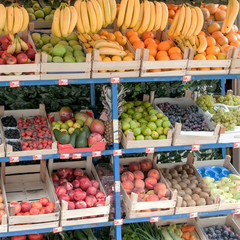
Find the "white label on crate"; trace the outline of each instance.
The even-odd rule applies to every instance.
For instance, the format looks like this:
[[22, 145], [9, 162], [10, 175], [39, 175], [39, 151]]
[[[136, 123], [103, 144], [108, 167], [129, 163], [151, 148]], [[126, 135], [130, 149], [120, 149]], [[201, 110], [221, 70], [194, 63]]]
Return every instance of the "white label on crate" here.
[[234, 148], [240, 148], [240, 142], [235, 142], [234, 144]]
[[155, 151], [155, 147], [147, 147], [146, 149], [146, 153], [154, 153]]
[[70, 158], [70, 154], [68, 153], [63, 153], [61, 154], [60, 155], [60, 159], [69, 159]]
[[33, 160], [42, 160], [42, 154], [35, 154], [37, 155], [33, 155]]
[[114, 138], [114, 143], [119, 143], [118, 127], [118, 120], [116, 119], [113, 120], [113, 124]]
[[111, 77], [111, 83], [120, 83], [120, 77]]
[[189, 218], [197, 218], [198, 216], [198, 212], [194, 212], [196, 213], [191, 213], [189, 214]]
[[193, 145], [192, 146], [192, 151], [199, 151], [200, 149], [200, 145], [199, 144], [195, 144]]
[[234, 214], [237, 215], [239, 215], [240, 213], [240, 209], [235, 209], [235, 210]]
[[56, 233], [63, 232], [63, 227], [61, 226], [59, 227], [57, 227], [53, 228], [53, 233]]
[[10, 81], [10, 88], [20, 87], [20, 81], [18, 80], [14, 81]]
[[114, 226], [123, 225], [123, 219], [114, 219]]
[[151, 223], [156, 222], [160, 221], [159, 220], [159, 217], [150, 217], [150, 221]]
[[92, 152], [92, 157], [100, 157], [101, 155], [101, 151], [96, 151]]
[[72, 155], [72, 159], [81, 159], [82, 158], [82, 154], [80, 153], [76, 153]]
[[70, 80], [63, 78], [65, 79], [59, 79], [59, 85], [68, 85], [68, 81]]
[[187, 82], [192, 80], [192, 76], [190, 75], [184, 75], [183, 78], [183, 82]]
[[12, 156], [14, 157], [10, 157], [10, 163], [13, 163], [21, 161], [20, 160], [19, 156]]
[[122, 156], [122, 149], [116, 149], [114, 150], [113, 151], [113, 156]]
[[115, 192], [120, 192], [120, 181], [115, 181]]

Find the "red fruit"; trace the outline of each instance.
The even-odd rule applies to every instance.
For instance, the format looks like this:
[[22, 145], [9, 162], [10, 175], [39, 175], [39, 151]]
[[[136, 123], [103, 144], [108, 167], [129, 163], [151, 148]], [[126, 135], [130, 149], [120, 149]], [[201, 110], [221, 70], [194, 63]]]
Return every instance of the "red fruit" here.
[[35, 58], [36, 53], [34, 49], [30, 48], [29, 48], [26, 53], [29, 59], [34, 60]]
[[64, 187], [60, 186], [56, 188], [56, 192], [57, 196], [60, 196], [62, 194], [66, 194], [67, 191]]
[[59, 177], [55, 174], [52, 174], [52, 180], [55, 181], [59, 181]]
[[43, 205], [41, 206], [46, 206], [49, 202], [48, 198], [44, 197], [45, 198], [42, 198], [38, 201]]
[[16, 57], [12, 56], [10, 56], [6, 59], [6, 63], [9, 64], [16, 64], [17, 62], [17, 61]]
[[86, 195], [94, 195], [94, 197], [97, 193], [97, 188], [93, 187], [90, 187], [88, 188], [86, 193], [88, 194]]
[[6, 36], [5, 37], [1, 37], [0, 39], [0, 43], [2, 44], [6, 43], [4, 44], [9, 44], [10, 43]]
[[75, 203], [71, 201], [69, 201], [68, 204], [68, 210], [72, 210], [75, 209]]
[[154, 189], [154, 187], [157, 183], [157, 182], [156, 178], [152, 177], [149, 177], [145, 179], [145, 184], [146, 188], [150, 190], [153, 189]]
[[159, 170], [153, 169], [151, 169], [148, 173], [149, 174], [146, 176], [151, 177], [157, 178], [155, 179], [158, 180], [160, 179], [160, 175], [158, 171]]
[[122, 182], [127, 181], [134, 181], [134, 176], [132, 172], [128, 171], [126, 172], [124, 172], [121, 176], [121, 180]]
[[74, 197], [75, 191], [71, 190], [67, 192], [68, 196], [69, 196], [71, 201], [75, 200], [74, 199]]
[[17, 55], [17, 62], [20, 64], [24, 64], [28, 62], [28, 57], [25, 53], [21, 53]]
[[95, 206], [95, 205], [97, 202], [97, 200], [95, 196], [89, 195], [91, 196], [87, 196], [85, 200], [88, 208], [89, 206], [90, 208]]
[[1, 56], [1, 58], [5, 60], [6, 61], [9, 56], [10, 58], [11, 54], [10, 54], [6, 51], [4, 51]]
[[53, 208], [54, 209], [55, 208], [55, 204], [53, 202], [49, 202], [47, 205], [47, 208], [49, 206]]
[[30, 212], [30, 215], [38, 215], [40, 211], [40, 209], [36, 207], [32, 207], [29, 212]]
[[78, 168], [76, 170], [75, 168], [73, 175], [76, 177], [85, 175], [84, 174], [84, 173], [82, 169]]
[[[73, 169], [71, 168], [66, 168], [65, 171], [66, 171], [68, 175], [73, 175]], [[43, 131], [47, 131], [47, 128], [45, 127], [42, 128]], [[43, 141], [47, 143], [49, 141], [47, 139], [43, 139], [45, 140]]]
[[90, 127], [90, 130], [92, 133], [95, 132], [100, 134], [103, 135], [105, 128], [104, 123], [100, 120], [94, 119]]
[[60, 110], [59, 115], [60, 113], [60, 118], [64, 121], [70, 120], [72, 118], [73, 114], [73, 113], [70, 107], [64, 106], [66, 107], [62, 107]]
[[59, 169], [58, 169], [56, 174], [57, 174], [58, 177], [62, 179], [67, 177], [67, 173], [68, 174], [66, 170], [66, 169], [61, 168]]
[[69, 191], [73, 189], [73, 185], [69, 182], [67, 182], [62, 185], [67, 191]]
[[21, 203], [21, 212], [25, 212], [23, 213], [28, 212], [29, 212], [32, 206], [31, 203], [27, 202], [23, 202], [25, 203]]
[[38, 201], [34, 201], [32, 204], [32, 207], [37, 207], [35, 208], [41, 209], [42, 208], [42, 204]]
[[63, 178], [65, 179], [60, 179], [59, 182], [60, 185], [62, 185], [67, 182], [68, 182], [67, 179]]
[[128, 170], [132, 172], [140, 170], [140, 164], [137, 162], [131, 162], [128, 167]]
[[142, 171], [134, 171], [133, 174], [135, 179], [139, 179], [143, 180], [144, 179], [144, 175]]
[[[68, 175], [67, 178], [68, 182], [72, 182], [75, 178], [74, 175]], [[51, 146], [47, 145], [46, 148], [51, 148]]]
[[146, 200], [147, 201], [159, 201], [159, 199], [157, 195], [153, 194], [151, 195], [149, 195]]
[[89, 148], [90, 147], [93, 145], [95, 144], [93, 143], [100, 142], [102, 139], [102, 135], [98, 133], [94, 132], [95, 133], [91, 133], [89, 136], [88, 141]]
[[32, 46], [29, 42], [28, 44], [27, 42], [28, 48], [32, 48]]
[[80, 209], [87, 208], [87, 205], [85, 201], [79, 201], [75, 203], [75, 207], [76, 209]]
[[76, 192], [75, 192], [74, 196], [74, 200], [77, 201], [81, 201], [85, 199], [87, 194], [85, 193], [87, 192], [82, 191], [78, 191]]
[[123, 182], [122, 183], [122, 184], [126, 192], [130, 194], [132, 191], [134, 187], [133, 183], [130, 181], [125, 181]]
[[91, 182], [92, 186], [96, 188], [97, 189], [99, 189], [99, 185], [100, 186], [98, 181], [96, 180], [91, 180]]
[[145, 194], [145, 192], [144, 188], [137, 187], [136, 186], [133, 190], [134, 193], [138, 194], [138, 197], [143, 198]]
[[54, 188], [57, 188], [59, 186], [59, 182], [57, 181], [53, 181]]
[[65, 194], [60, 194], [62, 195], [58, 196], [60, 202], [62, 202], [62, 200], [66, 201], [70, 201], [70, 199], [69, 195]]
[[167, 191], [165, 190], [167, 189], [161, 189], [157, 192], [159, 193], [157, 194], [159, 198], [165, 197]]
[[28, 237], [29, 240], [40, 240], [45, 239], [43, 237], [43, 233], [40, 233], [36, 234], [29, 234]]
[[87, 178], [84, 178], [80, 179], [80, 187], [83, 188], [81, 189], [86, 191], [88, 188], [89, 187], [91, 186], [91, 181]]
[[73, 189], [79, 188], [80, 186], [80, 182], [78, 180], [74, 180], [72, 183]]
[[16, 201], [11, 201], [10, 204], [11, 205], [15, 207], [15, 215], [21, 212], [21, 205]]
[[45, 214], [46, 213], [45, 208], [41, 208], [43, 209], [40, 209], [39, 216], [41, 214]]
[[95, 207], [100, 207], [105, 206], [105, 201], [98, 201], [95, 205]]
[[143, 180], [139, 179], [136, 179], [134, 182], [135, 187], [143, 188], [144, 189], [145, 188], [145, 184]]
[[7, 50], [7, 49], [9, 45], [10, 44], [4, 43], [3, 43], [1, 47], [3, 51]]
[[142, 172], [143, 171], [145, 171], [145, 172], [150, 170], [151, 168], [152, 170], [152, 162], [150, 160], [146, 159], [144, 161], [143, 159], [140, 163]]
[[25, 235], [20, 235], [18, 236], [13, 236], [12, 235], [11, 240], [26, 240], [27, 236]]
[[99, 191], [96, 195], [96, 198], [98, 202], [101, 201], [105, 201], [106, 197], [106, 195], [102, 192]]
[[45, 213], [48, 214], [46, 213], [50, 213], [54, 212], [54, 208], [56, 208], [49, 205], [45, 208]]
[[158, 194], [159, 190], [164, 189], [166, 189], [166, 185], [163, 183], [158, 183], [154, 186], [154, 190], [155, 194]]
[[75, 190], [74, 188], [74, 192], [80, 191], [80, 192], [84, 191], [80, 188], [76, 188]]

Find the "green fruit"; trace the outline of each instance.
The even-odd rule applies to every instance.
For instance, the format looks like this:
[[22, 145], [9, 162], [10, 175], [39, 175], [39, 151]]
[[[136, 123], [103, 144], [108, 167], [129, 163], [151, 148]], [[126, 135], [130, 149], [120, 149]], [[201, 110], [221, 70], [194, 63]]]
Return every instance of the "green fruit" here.
[[136, 138], [136, 140], [144, 140], [144, 136], [142, 135], [138, 135]]
[[157, 129], [157, 127], [155, 123], [154, 122], [150, 122], [147, 124], [147, 128], [148, 127], [153, 131]]
[[159, 139], [167, 139], [166, 135], [161, 135], [160, 134]]
[[147, 119], [142, 118], [137, 121], [142, 124], [142, 123], [146, 123], [147, 125], [148, 121], [145, 120]]
[[63, 62], [63, 58], [59, 57], [60, 56], [56, 56], [54, 57], [53, 57], [52, 61], [56, 63], [62, 63]]
[[135, 101], [134, 103], [134, 107], [135, 105], [136, 107], [141, 105], [141, 101]]
[[79, 42], [75, 40], [70, 40], [69, 43], [70, 46], [79, 45]]
[[51, 125], [53, 127], [58, 123], [56, 122], [52, 122]]
[[78, 50], [74, 50], [74, 57], [83, 56], [85, 57], [85, 55], [82, 51]]
[[66, 129], [66, 131], [69, 127], [68, 124], [64, 123], [62, 124], [61, 124], [60, 128], [62, 129]]
[[134, 119], [138, 120], [142, 118], [142, 113], [140, 112], [136, 112], [138, 113], [135, 113], [133, 117], [134, 117]]
[[34, 9], [32, 8], [26, 8], [26, 9], [28, 13], [32, 13], [33, 14], [34, 13]]
[[153, 131], [151, 135], [152, 138], [154, 139], [158, 139], [159, 135], [157, 131]]
[[75, 58], [71, 56], [65, 56], [64, 58], [64, 62], [68, 63], [72, 63], [75, 62]]
[[33, 13], [29, 13], [29, 17], [31, 21], [35, 21], [36, 19], [35, 15]]
[[137, 107], [135, 108], [135, 112], [143, 112], [144, 110], [142, 106]]
[[167, 116], [163, 116], [162, 119], [164, 121], [168, 121], [168, 117]]
[[152, 132], [150, 128], [149, 127], [145, 127], [142, 131], [142, 134], [145, 136], [150, 136]]
[[163, 132], [166, 136], [168, 133], [169, 130], [171, 130], [167, 127], [168, 128], [164, 128]]
[[53, 49], [52, 45], [49, 43], [47, 44], [42, 47], [42, 51], [47, 52], [45, 53], [49, 53], [51, 49]]
[[86, 57], [84, 56], [77, 56], [76, 58], [76, 62], [85, 62], [86, 61]]
[[130, 122], [130, 127], [132, 130], [138, 127], [139, 125], [139, 123], [133, 120], [131, 121]]
[[70, 141], [70, 135], [66, 132], [62, 132], [56, 129], [54, 129], [53, 132], [55, 136], [57, 141], [61, 144], [68, 144]]
[[155, 109], [154, 108], [153, 106], [149, 106], [147, 109], [148, 113], [151, 109]]
[[147, 117], [148, 116], [148, 112], [144, 111], [143, 110], [142, 115], [143, 117]]
[[157, 120], [157, 116], [153, 114], [149, 117], [149, 121], [154, 122]]
[[45, 16], [50, 14], [50, 13], [52, 10], [51, 6], [46, 6], [42, 9], [45, 15]]
[[124, 135], [127, 136], [127, 133], [132, 131], [129, 129], [128, 129], [124, 131]]
[[131, 109], [128, 109], [127, 114], [130, 115], [134, 115], [134, 113], [135, 113], [133, 109], [129, 108]]
[[67, 36], [66, 39], [68, 42], [72, 40], [78, 41], [78, 38], [76, 33], [73, 32]]
[[134, 136], [137, 136], [141, 134], [141, 128], [136, 128], [133, 130]]
[[88, 147], [88, 138], [87, 133], [86, 131], [82, 131], [77, 137], [76, 142], [76, 148], [83, 148]]
[[44, 12], [41, 10], [37, 10], [34, 14], [37, 19], [42, 18], [43, 20], [44, 16]]
[[37, 49], [41, 49], [43, 46], [43, 41], [41, 40], [36, 40], [35, 43], [36, 41], [36, 45]]
[[72, 52], [66, 52], [64, 56], [65, 57], [69, 56], [73, 57], [73, 56]]
[[65, 46], [68, 46], [68, 42], [67, 42], [63, 40], [61, 40], [58, 44]]
[[55, 36], [52, 36], [51, 39], [51, 41], [50, 41], [53, 46], [57, 45], [59, 42], [60, 40], [61, 39]]
[[158, 119], [159, 118], [160, 119], [164, 116], [163, 113], [158, 112], [156, 115]]
[[121, 119], [125, 119], [128, 118], [128, 114], [124, 113], [121, 114]]
[[85, 124], [84, 123], [82, 120], [78, 119], [77, 121], [76, 119], [76, 123], [79, 123], [81, 127]]
[[162, 124], [163, 128], [169, 128], [171, 125], [170, 121], [168, 121], [164, 120]]
[[56, 10], [52, 10], [51, 12], [52, 16], [54, 14]]
[[129, 123], [124, 121], [123, 123], [122, 121], [122, 128], [124, 131], [128, 129], [130, 129], [130, 124]]
[[53, 19], [53, 15], [52, 14], [50, 15], [45, 16], [45, 21], [52, 21]]
[[150, 107], [151, 106], [150, 102], [143, 102], [143, 106], [146, 108]]
[[41, 40], [41, 35], [38, 33], [33, 33], [32, 36], [33, 39], [36, 43], [37, 40]]
[[152, 136], [146, 136], [145, 135], [144, 140], [153, 140]]
[[163, 123], [162, 119], [157, 119], [155, 122], [155, 125], [156, 123], [157, 127], [161, 127], [162, 125], [162, 121]]
[[53, 57], [52, 56], [48, 54], [47, 59], [48, 62], [52, 62], [53, 61]]
[[[42, 36], [41, 40], [42, 40], [44, 44], [48, 44], [50, 42], [51, 38], [49, 35], [45, 35], [43, 36]], [[52, 44], [51, 45], [52, 47]]]
[[38, 18], [37, 21], [44, 21], [44, 18]]
[[58, 44], [54, 46], [53, 50], [52, 54], [53, 52], [53, 56], [56, 56], [63, 57], [66, 52], [66, 50], [64, 46], [59, 44]]
[[41, 8], [39, 4], [37, 3], [35, 3], [32, 8], [33, 8], [34, 11], [36, 11], [40, 9]]
[[74, 51], [78, 50], [81, 51], [83, 50], [82, 46], [78, 45], [75, 45], [72, 47]]
[[162, 131], [164, 130], [163, 127], [159, 126], [156, 130], [159, 135], [161, 135], [165, 132]]
[[66, 50], [66, 52], [73, 52], [73, 48], [69, 46], [64, 46]]
[[149, 111], [149, 115], [153, 115], [152, 114], [156, 115], [158, 112], [156, 109], [152, 109]]

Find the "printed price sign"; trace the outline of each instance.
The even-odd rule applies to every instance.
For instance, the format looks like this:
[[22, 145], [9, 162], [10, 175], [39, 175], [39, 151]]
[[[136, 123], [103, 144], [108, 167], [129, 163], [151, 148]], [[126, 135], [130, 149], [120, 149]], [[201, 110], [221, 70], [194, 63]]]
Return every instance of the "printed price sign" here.
[[199, 151], [200, 149], [200, 145], [198, 144], [194, 144], [196, 145], [192, 145], [192, 151]]
[[120, 83], [120, 77], [111, 77], [111, 83]]
[[53, 233], [56, 233], [63, 232], [63, 227], [61, 226], [59, 227], [57, 227], [53, 228]]
[[114, 219], [114, 226], [116, 226], [123, 225], [123, 219]]
[[190, 75], [184, 75], [183, 78], [183, 82], [188, 82], [192, 80], [192, 76]]
[[59, 85], [68, 85], [68, 81], [70, 80], [63, 78], [65, 79], [59, 79]]
[[240, 215], [240, 209], [235, 209], [234, 215], [235, 214], [236, 215]]
[[10, 81], [10, 88], [20, 87], [20, 81], [18, 80], [14, 81]]
[[42, 154], [36, 154], [38, 155], [33, 155], [33, 160], [42, 160]]
[[76, 153], [72, 155], [72, 159], [81, 159], [82, 158], [82, 154], [80, 153]]
[[68, 153], [63, 153], [61, 154], [60, 155], [60, 159], [69, 159], [70, 158], [70, 154]]
[[122, 156], [122, 149], [115, 149], [117, 150], [113, 150], [113, 156]]
[[234, 148], [240, 148], [240, 142], [235, 142], [234, 144]]
[[160, 221], [159, 220], [159, 217], [150, 217], [150, 221], [151, 223], [156, 222]]
[[96, 151], [92, 152], [92, 157], [100, 157], [101, 155], [101, 151]]
[[146, 153], [154, 153], [155, 151], [155, 147], [147, 147], [146, 149]]
[[198, 213], [196, 211], [195, 213], [191, 213], [189, 214], [189, 218], [197, 218], [198, 217]]
[[10, 157], [10, 163], [13, 163], [20, 162], [20, 160], [19, 156], [12, 156], [14, 157]]
[[115, 181], [115, 192], [120, 192], [120, 181]]

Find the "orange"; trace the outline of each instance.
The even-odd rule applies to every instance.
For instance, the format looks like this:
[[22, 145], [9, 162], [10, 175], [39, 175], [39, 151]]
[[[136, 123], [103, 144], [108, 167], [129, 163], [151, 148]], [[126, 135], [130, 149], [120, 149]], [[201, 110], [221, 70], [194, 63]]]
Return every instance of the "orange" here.
[[211, 69], [208, 67], [204, 67], [206, 68], [200, 68], [197, 70], [205, 71], [209, 71]]
[[169, 10], [168, 13], [169, 18], [173, 18], [175, 14], [175, 11], [173, 10]]
[[100, 30], [102, 31], [98, 34], [102, 36], [107, 36], [109, 32], [105, 30]]
[[107, 37], [103, 35], [101, 35], [100, 38], [103, 39], [107, 39]]
[[230, 45], [231, 46], [237, 47], [240, 48], [240, 42], [238, 41], [233, 41], [235, 42], [231, 42]]
[[158, 51], [157, 55], [161, 56], [160, 55], [168, 56], [168, 55], [167, 51]]
[[150, 72], [161, 72], [161, 69], [151, 69]]
[[158, 45], [160, 42], [158, 39], [154, 39], [155, 43]]
[[222, 36], [218, 38], [217, 37], [216, 42], [221, 46], [225, 44], [228, 44], [228, 38], [224, 36]]
[[123, 59], [119, 56], [113, 56], [112, 59], [112, 61], [121, 61]]
[[167, 41], [162, 41], [164, 42], [160, 42], [158, 46], [158, 50], [161, 51], [168, 51], [171, 47], [170, 43]]
[[87, 48], [87, 50], [86, 48], [87, 52], [92, 53], [93, 52], [93, 48]]
[[217, 45], [216, 44], [216, 41], [213, 37], [209, 36], [206, 37], [207, 41], [207, 45], [208, 47], [213, 46]]
[[107, 37], [107, 39], [111, 41], [115, 41], [116, 40], [116, 36], [112, 33], [108, 33], [106, 37]]
[[182, 60], [183, 58], [182, 54], [178, 52], [172, 52], [174, 53], [170, 54], [170, 60]]
[[152, 47], [156, 49], [157, 51], [158, 46], [155, 42], [153, 43], [148, 44], [147, 48]]
[[148, 47], [147, 49], [149, 49], [149, 54], [153, 56], [154, 58], [156, 56], [157, 52], [156, 48], [152, 47]]
[[153, 39], [154, 38], [154, 34], [151, 32], [145, 32], [142, 34], [142, 38], [144, 42], [147, 38], [152, 38]]
[[141, 39], [137, 36], [134, 36], [134, 35], [130, 37], [129, 40], [131, 44], [132, 44], [137, 41]]
[[151, 55], [149, 55], [148, 60], [149, 61], [155, 61], [155, 58]]
[[206, 60], [206, 57], [202, 54], [198, 54], [194, 56], [193, 60]]
[[111, 58], [110, 57], [107, 57], [103, 58], [103, 61], [111, 61]]
[[210, 24], [207, 29], [210, 34], [214, 33], [215, 32], [220, 30], [221, 28], [219, 24], [215, 22], [215, 23]]
[[206, 60], [216, 60], [217, 59], [215, 55], [207, 55], [206, 58]]
[[168, 50], [168, 54], [171, 55], [173, 53], [181, 53], [181, 52], [180, 48], [176, 47], [172, 47]]
[[204, 17], [204, 21], [205, 20], [209, 19], [210, 15], [209, 10], [207, 8], [203, 8], [201, 9]]
[[129, 38], [132, 36], [138, 36], [138, 33], [133, 30], [134, 29], [129, 29], [126, 33], [126, 37]]
[[237, 36], [233, 33], [228, 33], [226, 36], [228, 40], [230, 43], [238, 40]]
[[115, 37], [117, 38], [118, 36], [122, 36], [122, 33], [119, 31], [115, 31], [117, 32], [114, 32]]
[[227, 11], [227, 6], [225, 5], [220, 5], [218, 8], [221, 10]]
[[143, 49], [144, 47], [144, 43], [140, 40], [138, 41], [136, 41], [133, 45], [133, 47], [135, 50], [139, 48]]
[[174, 42], [170, 40], [165, 41], [168, 42], [172, 48], [174, 46]]
[[226, 44], [225, 43], [222, 47], [222, 49], [223, 49], [225, 53], [227, 53], [230, 47], [230, 45]]
[[218, 21], [223, 21], [225, 19], [226, 15], [226, 11], [220, 10], [218, 11], [214, 14], [214, 16], [217, 22]]
[[155, 43], [154, 39], [152, 38], [148, 38], [144, 40], [144, 43], [146, 47], [151, 43]]
[[124, 57], [123, 60], [124, 61], [133, 61], [133, 58], [130, 56], [128, 55]]
[[220, 48], [218, 46], [214, 46], [212, 47], [208, 47], [206, 50], [206, 54], [209, 55], [215, 55], [215, 56], [220, 52]]
[[162, 60], [167, 61], [165, 60], [170, 60], [170, 58], [166, 55], [157, 55], [156, 58], [156, 60]]
[[214, 14], [217, 10], [218, 8], [218, 4], [217, 4], [209, 3], [211, 4], [206, 4], [205, 7], [209, 10], [210, 14]]
[[212, 37], [216, 39], [217, 38], [223, 36], [222, 32], [221, 31], [217, 31], [213, 33], [212, 32]]
[[125, 46], [127, 42], [127, 38], [124, 36], [117, 36], [116, 40], [121, 46]]

